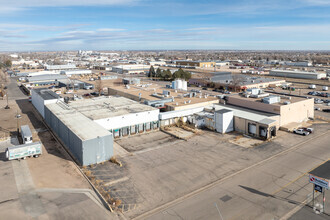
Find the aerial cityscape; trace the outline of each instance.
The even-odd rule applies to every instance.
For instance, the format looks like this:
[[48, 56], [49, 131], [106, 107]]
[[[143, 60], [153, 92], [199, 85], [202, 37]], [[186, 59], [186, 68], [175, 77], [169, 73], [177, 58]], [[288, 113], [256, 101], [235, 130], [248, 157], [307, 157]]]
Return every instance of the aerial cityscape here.
[[313, 0], [263, 1], [259, 0], [209, 1], [143, 1], [139, 0], [65, 1], [0, 1], [4, 5], [0, 9], [0, 180], [1, 184], [0, 203], [1, 219], [73, 219], [156, 220], [160, 219], [255, 220], [319, 220], [330, 219], [330, 61], [330, 0]]

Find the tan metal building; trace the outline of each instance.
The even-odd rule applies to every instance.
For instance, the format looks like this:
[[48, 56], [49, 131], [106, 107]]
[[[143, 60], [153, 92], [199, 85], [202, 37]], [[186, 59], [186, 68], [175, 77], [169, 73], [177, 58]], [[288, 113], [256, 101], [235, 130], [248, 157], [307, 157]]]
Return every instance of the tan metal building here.
[[216, 63], [217, 62], [207, 61], [187, 61], [181, 60], [183, 61], [176, 61], [176, 65], [185, 66], [198, 67], [202, 68], [206, 68], [215, 67]]

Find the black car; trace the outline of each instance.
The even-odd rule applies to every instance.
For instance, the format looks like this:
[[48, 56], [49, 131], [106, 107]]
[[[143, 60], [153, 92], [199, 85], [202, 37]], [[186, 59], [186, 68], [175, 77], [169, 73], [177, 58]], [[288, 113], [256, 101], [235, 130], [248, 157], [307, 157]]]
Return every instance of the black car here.
[[330, 109], [324, 109], [321, 111], [326, 112], [330, 112]]

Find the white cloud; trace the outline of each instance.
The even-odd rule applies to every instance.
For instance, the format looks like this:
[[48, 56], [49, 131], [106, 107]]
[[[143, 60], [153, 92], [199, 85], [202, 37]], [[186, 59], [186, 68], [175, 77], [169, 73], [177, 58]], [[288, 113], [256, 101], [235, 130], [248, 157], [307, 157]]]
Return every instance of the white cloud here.
[[125, 31], [125, 29], [121, 29], [111, 28], [100, 28], [102, 29], [97, 29], [97, 31], [102, 32], [114, 32], [121, 31]]
[[[222, 26], [206, 28], [202, 27], [196, 27], [189, 29], [150, 29], [133, 31], [129, 30], [111, 31], [114, 29], [108, 28], [101, 28], [93, 30], [80, 30], [82, 29], [64, 31], [60, 33], [55, 32], [49, 34], [46, 38], [30, 36], [24, 38], [18, 39], [19, 35], [15, 32], [7, 33], [12, 36], [10, 42], [0, 44], [0, 48], [10, 47], [22, 50], [22, 49], [27, 48], [38, 50], [71, 50], [88, 47], [87, 49], [167, 49], [219, 49], [223, 48], [232, 49], [284, 49], [288, 48], [295, 49], [330, 49], [327, 44], [321, 42], [328, 42], [327, 38], [330, 34], [330, 25], [308, 25], [264, 26], [246, 26]], [[0, 42], [2, 34], [0, 30]], [[28, 45], [38, 45], [31, 47]], [[319, 45], [324, 44], [323, 47]]]
[[76, 6], [101, 6], [124, 5], [133, 4], [137, 2], [139, 0], [9, 0], [0, 0], [0, 4], [2, 5], [6, 5], [6, 7], [20, 8], [29, 7], [57, 7]]

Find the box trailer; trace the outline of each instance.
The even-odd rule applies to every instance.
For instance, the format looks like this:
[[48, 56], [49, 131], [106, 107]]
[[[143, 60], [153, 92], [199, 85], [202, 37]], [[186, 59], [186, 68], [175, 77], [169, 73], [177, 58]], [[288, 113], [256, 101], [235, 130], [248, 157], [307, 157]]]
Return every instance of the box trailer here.
[[21, 136], [23, 141], [23, 145], [24, 144], [32, 143], [32, 133], [28, 125], [24, 125], [22, 126], [21, 127]]
[[21, 159], [26, 159], [26, 157], [32, 157], [30, 156], [36, 157], [40, 157], [38, 156], [42, 154], [42, 146], [41, 142], [33, 142], [35, 143], [31, 143], [20, 145], [8, 147], [6, 150], [6, 157], [8, 160]]

